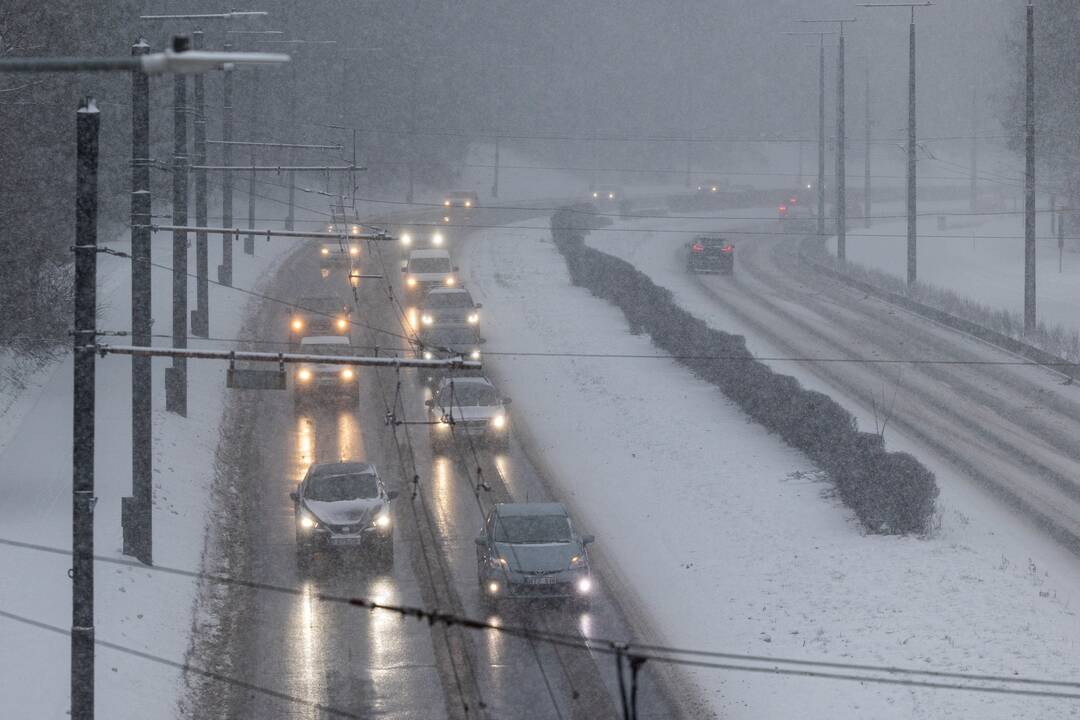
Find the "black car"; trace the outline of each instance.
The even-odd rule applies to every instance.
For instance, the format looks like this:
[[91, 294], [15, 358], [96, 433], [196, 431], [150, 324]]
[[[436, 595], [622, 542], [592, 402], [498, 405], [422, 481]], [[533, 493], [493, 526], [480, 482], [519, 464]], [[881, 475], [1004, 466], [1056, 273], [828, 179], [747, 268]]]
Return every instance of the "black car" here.
[[436, 287], [428, 291], [418, 310], [418, 316], [420, 327], [432, 327], [447, 324], [459, 324], [478, 325], [480, 317], [479, 312], [483, 305], [475, 302], [468, 290], [460, 287]]
[[700, 236], [694, 238], [688, 245], [687, 251], [688, 263], [687, 267], [689, 272], [696, 272], [734, 274], [734, 246], [724, 238], [713, 236]]
[[349, 335], [351, 328], [351, 313], [349, 305], [335, 297], [306, 297], [298, 300], [291, 310], [289, 318], [290, 339], [293, 345], [298, 345], [302, 338], [309, 336]]
[[[428, 328], [422, 327], [417, 338], [422, 346], [421, 357], [427, 360], [460, 357], [465, 360], [479, 361], [481, 357], [480, 346], [486, 341], [479, 334], [475, 325], [465, 324], [447, 324]], [[441, 370], [424, 370], [424, 381], [433, 388], [451, 371]], [[455, 370], [454, 375], [469, 375], [471, 371]], [[479, 374], [479, 371], [472, 371], [472, 374]]]
[[393, 556], [393, 523], [389, 504], [397, 495], [396, 491], [387, 491], [373, 464], [365, 462], [338, 462], [312, 465], [295, 491], [290, 496], [294, 504], [298, 561], [303, 567], [317, 551], [339, 550], [372, 551], [391, 563]]

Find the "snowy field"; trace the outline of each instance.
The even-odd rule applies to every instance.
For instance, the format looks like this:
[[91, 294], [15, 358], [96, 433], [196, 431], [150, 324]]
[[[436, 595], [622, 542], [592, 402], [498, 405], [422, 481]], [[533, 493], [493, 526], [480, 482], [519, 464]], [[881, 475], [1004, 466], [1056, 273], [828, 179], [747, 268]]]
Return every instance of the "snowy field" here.
[[[808, 459], [753, 424], [717, 391], [670, 360], [514, 356], [531, 352], [655, 354], [648, 337], [630, 335], [621, 312], [569, 283], [565, 264], [543, 229], [507, 229], [483, 233], [468, 243], [462, 262], [468, 284], [484, 303], [489, 369], [515, 401], [515, 421], [582, 523], [597, 533], [599, 547], [668, 644], [741, 653], [981, 673], [1067, 678], [1075, 675], [1080, 626], [1070, 603], [1080, 601], [1080, 586], [1075, 559], [1031, 530], [894, 431], [889, 447], [916, 453], [940, 476], [941, 527], [929, 539], [865, 536]], [[879, 718], [996, 718], [1072, 716], [1079, 709], [1063, 702], [713, 671], [694, 671], [694, 678], [720, 717]], [[673, 252], [685, 235], [601, 232], [590, 236], [589, 243], [625, 257], [675, 292], [679, 301], [718, 328], [740, 331], [689, 287]], [[865, 422], [867, 411], [837, 397]], [[748, 346], [757, 353], [770, 352], [751, 337]]]
[[[947, 217], [945, 230], [939, 229], [937, 215], [921, 216], [918, 221], [918, 277], [921, 282], [952, 290], [963, 296], [994, 308], [1022, 314], [1024, 298], [1024, 219], [1021, 204], [1019, 212], [1010, 204], [999, 214], [955, 216]], [[1039, 212], [1037, 216], [1037, 308], [1039, 320], [1080, 332], [1080, 252], [1076, 241], [1067, 238], [1059, 273], [1059, 255], [1056, 235], [1051, 232], [1049, 212]], [[868, 231], [860, 228], [849, 231], [847, 242], [848, 260], [906, 278], [906, 219], [876, 221]], [[954, 203], [920, 210], [920, 214], [937, 211], [966, 213], [967, 203]], [[905, 213], [901, 204], [889, 204], [880, 212], [896, 215]], [[829, 252], [835, 255], [835, 238], [830, 238]]]

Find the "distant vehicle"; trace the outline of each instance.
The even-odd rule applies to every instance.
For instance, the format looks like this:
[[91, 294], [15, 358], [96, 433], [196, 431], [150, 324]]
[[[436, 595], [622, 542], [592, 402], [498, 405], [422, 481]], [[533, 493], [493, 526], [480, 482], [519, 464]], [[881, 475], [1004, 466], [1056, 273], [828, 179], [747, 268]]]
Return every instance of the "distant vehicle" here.
[[[297, 403], [301, 403], [317, 395], [349, 400], [355, 403], [359, 401], [359, 384], [355, 367], [330, 363], [299, 363], [294, 372], [294, 397]], [[309, 336], [301, 339], [299, 349], [302, 354], [348, 356], [353, 354], [349, 336], [330, 335], [332, 336]]]
[[445, 249], [447, 245], [445, 233], [439, 229], [433, 231], [429, 228], [402, 227], [398, 231], [398, 243], [402, 254], [405, 258], [411, 251], [419, 249]]
[[393, 563], [393, 520], [389, 503], [398, 495], [396, 491], [387, 491], [373, 464], [365, 462], [311, 464], [304, 478], [290, 495], [294, 505], [298, 562], [303, 568], [317, 551], [324, 550], [374, 551], [389, 563]]
[[[481, 359], [480, 347], [485, 341], [480, 337], [476, 326], [467, 324], [421, 327], [417, 338], [424, 348], [422, 352], [423, 359], [446, 359], [456, 357], [477, 361]], [[437, 386], [438, 382], [450, 372], [442, 370], [426, 370], [423, 375], [425, 382], [431, 387]], [[455, 377], [468, 375], [468, 371], [454, 370]]]
[[491, 602], [504, 598], [568, 598], [587, 603], [594, 589], [586, 546], [595, 540], [592, 535], [577, 535], [565, 507], [560, 503], [498, 503], [489, 513], [481, 533], [476, 539], [478, 576], [482, 597]]
[[696, 272], [734, 274], [734, 246], [724, 238], [716, 236], [697, 236], [687, 244], [687, 268], [689, 272]]
[[816, 213], [808, 204], [798, 203], [789, 203], [778, 205], [778, 217], [785, 232], [811, 232], [816, 229]]
[[425, 327], [429, 327], [447, 324], [459, 324], [478, 325], [480, 318], [479, 311], [483, 306], [475, 302], [468, 290], [460, 287], [436, 287], [428, 291], [418, 310], [419, 325]]
[[616, 204], [625, 199], [622, 189], [615, 186], [605, 186], [596, 186], [589, 195], [594, 202], [602, 204]]
[[412, 250], [402, 270], [405, 275], [405, 286], [407, 294], [416, 297], [423, 297], [425, 292], [435, 287], [454, 287], [457, 283], [456, 273], [458, 268], [453, 266], [448, 252], [440, 249]]
[[442, 379], [432, 395], [426, 402], [430, 422], [432, 447], [438, 449], [451, 441], [454, 436], [471, 438], [502, 448], [508, 447], [510, 430], [507, 408], [511, 402], [509, 398], [501, 397], [492, 383], [486, 377], [455, 377]]
[[474, 191], [451, 191], [444, 197], [443, 206], [446, 208], [462, 208], [469, 209], [479, 207], [479, 199], [478, 194]]
[[348, 267], [359, 258], [361, 251], [360, 243], [354, 240], [340, 242], [334, 241], [324, 241], [319, 248], [319, 259], [321, 268], [342, 267]]
[[289, 319], [290, 341], [295, 346], [306, 336], [349, 335], [351, 327], [351, 312], [348, 304], [335, 297], [301, 297], [290, 312]]
[[701, 180], [697, 186], [697, 193], [705, 195], [712, 195], [721, 191], [724, 187], [724, 183], [714, 180]]

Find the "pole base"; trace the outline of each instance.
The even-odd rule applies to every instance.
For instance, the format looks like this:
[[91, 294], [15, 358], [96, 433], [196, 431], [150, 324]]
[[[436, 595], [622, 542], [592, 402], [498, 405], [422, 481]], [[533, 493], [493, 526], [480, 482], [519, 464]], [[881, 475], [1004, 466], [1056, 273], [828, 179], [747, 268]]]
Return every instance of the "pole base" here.
[[143, 510], [134, 497], [122, 497], [122, 504], [121, 511], [123, 543], [122, 551], [124, 555], [134, 557], [144, 564], [152, 566], [152, 544], [147, 529], [150, 520], [149, 509]]
[[208, 312], [196, 309], [191, 311], [190, 324], [191, 334], [197, 337], [205, 338], [209, 336], [209, 323]]
[[232, 286], [232, 269], [223, 265], [219, 265], [217, 271], [219, 284], [226, 286]]
[[254, 255], [254, 236], [245, 236], [244, 243], [244, 253], [248, 255]]
[[166, 411], [175, 413], [183, 417], [187, 417], [186, 369], [182, 371], [174, 367], [165, 368]]

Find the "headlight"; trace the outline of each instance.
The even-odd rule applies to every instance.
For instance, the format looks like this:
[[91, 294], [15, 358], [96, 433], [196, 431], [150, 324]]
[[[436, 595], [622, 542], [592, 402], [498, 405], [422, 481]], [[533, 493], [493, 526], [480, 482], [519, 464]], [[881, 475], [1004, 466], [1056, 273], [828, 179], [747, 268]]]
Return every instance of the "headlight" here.
[[332, 224], [328, 224], [326, 227], [326, 231], [329, 232], [334, 232], [336, 227]]
[[433, 324], [433, 317], [429, 314], [423, 314], [421, 317], [422, 324], [429, 325]]
[[593, 198], [597, 198], [599, 197], [599, 193], [597, 192], [593, 192], [592, 195]]
[[444, 237], [441, 233], [437, 232], [432, 235], [432, 244], [436, 246], [441, 246], [444, 241]]
[[472, 205], [471, 201], [470, 200], [466, 200], [463, 205], [467, 208], [471, 207]]
[[609, 193], [608, 195], [608, 199], [614, 199], [615, 195], [614, 193]]
[[374, 527], [384, 530], [389, 528], [391, 524], [391, 518], [389, 513], [384, 511], [377, 515], [376, 516], [373, 523]]
[[492, 581], [488, 583], [487, 588], [488, 593], [492, 595], [498, 594], [500, 587], [497, 582]]
[[446, 277], [445, 282], [446, 286], [453, 286], [456, 284], [456, 280], [454, 276], [450, 276]]
[[302, 382], [309, 382], [312, 378], [312, 372], [307, 368], [301, 368], [297, 374], [298, 380]]
[[424, 351], [423, 354], [423, 358], [426, 360], [430, 360], [434, 357], [430, 351]]
[[321, 253], [324, 257], [325, 256], [329, 255], [329, 249], [325, 247], [324, 247], [322, 248], [321, 249]]
[[354, 378], [355, 374], [352, 368], [344, 368], [341, 372], [341, 376], [342, 380], [346, 381], [350, 381]]
[[351, 246], [349, 251], [351, 256], [355, 256], [354, 257], [359, 255], [359, 248], [356, 246]]
[[439, 420], [435, 427], [441, 432], [444, 432], [451, 429], [451, 424], [447, 416], [441, 416]]
[[302, 330], [303, 326], [303, 320], [299, 318], [294, 318], [291, 322], [291, 327], [294, 331], [298, 331]]
[[402, 233], [400, 236], [400, 240], [403, 246], [410, 246], [412, 242], [411, 234], [407, 233]]
[[348, 322], [346, 318], [341, 318], [337, 320], [337, 327], [341, 330], [345, 330], [348, 326]]
[[315, 528], [318, 524], [314, 518], [310, 515], [306, 513], [301, 515], [299, 523], [301, 528], [305, 530], [310, 530]]
[[489, 557], [488, 561], [489, 567], [496, 569], [504, 569], [508, 567], [508, 563], [505, 558], [497, 557]]
[[449, 216], [443, 216], [443, 222], [445, 223], [449, 223], [450, 221], [450, 220]]
[[417, 285], [417, 281], [415, 277], [408, 277], [406, 281], [408, 287], [414, 287]]
[[584, 555], [576, 555], [571, 558], [570, 565], [571, 569], [585, 567], [585, 559]]
[[470, 359], [476, 361], [480, 359], [481, 355], [480, 351], [478, 350], [473, 350], [470, 354]]
[[354, 224], [351, 228], [352, 235], [353, 234], [359, 234], [360, 230], [359, 226], [355, 225]]
[[497, 415], [492, 418], [491, 423], [494, 428], [500, 430], [504, 428], [506, 424], [506, 415]]
[[576, 586], [578, 592], [583, 595], [591, 593], [592, 588], [592, 582], [590, 577], [582, 577], [577, 581]]
[[479, 319], [478, 313], [472, 313], [467, 316], [467, 322], [470, 324], [478, 324]]
[[451, 206], [451, 201], [449, 200], [444, 200], [444, 206], [449, 207]]

